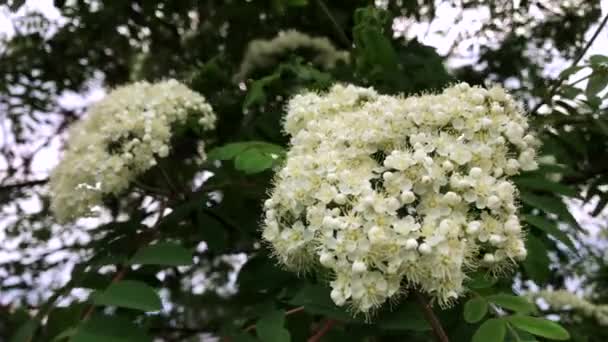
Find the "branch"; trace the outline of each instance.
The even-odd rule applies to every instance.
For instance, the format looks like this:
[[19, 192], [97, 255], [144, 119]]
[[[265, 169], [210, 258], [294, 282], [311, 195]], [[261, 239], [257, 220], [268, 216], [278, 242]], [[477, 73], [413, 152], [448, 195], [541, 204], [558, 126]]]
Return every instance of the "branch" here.
[[[597, 37], [604, 27], [608, 22], [608, 15], [606, 15], [601, 22], [591, 38], [587, 43], [569, 68], [575, 67], [582, 59], [589, 49]], [[565, 82], [568, 77], [561, 76], [554, 85], [550, 88], [548, 96], [549, 102], [559, 87]], [[532, 109], [531, 113], [535, 114], [544, 103], [544, 100], [542, 100]]]
[[[285, 316], [287, 316], [300, 312], [304, 310], [304, 308], [305, 307], [301, 306], [289, 310], [285, 312]], [[255, 323], [248, 326], [244, 329], [242, 329], [246, 332], [252, 331], [256, 328], [256, 324]]]
[[422, 309], [425, 317], [428, 322], [431, 326], [434, 334], [436, 338], [437, 342], [449, 342], [448, 336], [446, 334], [439, 320], [428, 303], [427, 301], [421, 293], [416, 291], [415, 295], [419, 305]]
[[308, 339], [307, 342], [316, 342], [320, 341], [323, 336], [333, 328], [337, 323], [337, 321], [332, 319], [328, 319], [325, 323], [317, 332], [317, 333]]
[[324, 0], [316, 0], [317, 4], [322, 11], [327, 17], [330, 21], [334, 30], [338, 36], [339, 40], [345, 45], [345, 47], [351, 48], [352, 44], [350, 40], [344, 31], [336, 20], [331, 13], [329, 9], [323, 1]]
[[10, 184], [0, 186], [0, 191], [10, 191], [18, 188], [31, 187], [48, 183], [48, 179], [39, 179], [41, 180], [36, 180], [28, 181], [20, 183]]

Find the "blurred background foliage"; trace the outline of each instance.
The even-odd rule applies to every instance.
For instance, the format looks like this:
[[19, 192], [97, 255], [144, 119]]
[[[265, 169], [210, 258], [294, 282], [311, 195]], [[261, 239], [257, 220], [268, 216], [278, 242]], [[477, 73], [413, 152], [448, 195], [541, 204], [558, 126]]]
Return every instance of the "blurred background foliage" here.
[[[605, 89], [608, 84], [608, 56], [585, 54], [593, 37], [584, 33], [608, 34], [598, 1], [442, 1], [414, 0], [369, 2], [365, 1], [274, 0], [142, 1], [54, 0], [61, 17], [52, 21], [44, 13], [28, 10], [25, 1], [12, 0], [1, 7], [10, 14], [13, 33], [0, 39], [0, 292], [0, 341], [147, 341], [200, 341], [222, 336], [224, 341], [304, 341], [332, 322], [322, 341], [430, 341], [430, 329], [415, 301], [409, 298], [377, 314], [369, 323], [334, 306], [323, 283], [311, 276], [299, 278], [278, 268], [258, 239], [261, 210], [273, 171], [288, 139], [279, 129], [288, 97], [305, 89], [325, 89], [337, 81], [373, 87], [384, 93], [413, 94], [437, 90], [457, 80], [477, 84], [501, 83], [529, 108], [531, 121], [543, 141], [540, 169], [517, 177], [523, 214], [528, 226], [528, 257], [515, 272], [495, 281], [473, 276], [471, 287], [500, 313], [532, 311], [490, 298], [498, 293], [511, 294], [538, 288], [567, 288], [586, 293], [592, 302], [608, 303], [608, 274], [605, 227], [589, 228], [585, 221], [604, 222], [608, 194], [608, 118]], [[193, 180], [176, 159], [159, 163], [172, 178], [169, 185], [157, 172], [146, 175], [160, 191], [132, 191], [119, 198], [107, 198], [107, 211], [100, 219], [86, 219], [60, 227], [49, 214], [46, 178], [65, 139], [66, 128], [85, 114], [88, 94], [138, 80], [156, 81], [170, 77], [178, 78], [206, 97], [219, 117], [218, 127], [207, 146], [215, 149]], [[257, 69], [241, 82], [234, 81], [250, 40], [272, 38], [287, 28], [330, 39], [338, 49], [350, 51], [350, 61], [325, 70], [311, 63], [311, 51], [297, 51], [281, 57], [275, 65]], [[437, 20], [439, 10], [448, 6], [454, 14], [454, 28], [473, 12], [484, 18], [438, 49], [409, 36], [407, 28]], [[540, 304], [537, 314], [559, 318], [575, 341], [607, 341], [608, 331], [597, 322], [569, 310], [545, 312]], [[466, 298], [449, 310], [435, 310], [452, 341], [469, 341], [482, 321], [461, 316]], [[545, 66], [558, 62], [565, 66], [559, 76], [548, 73]], [[513, 324], [522, 341], [535, 340], [520, 326]], [[172, 211], [160, 220], [154, 219], [165, 206]], [[515, 341], [515, 334], [508, 333], [504, 340]], [[66, 96], [79, 98], [75, 106]]]

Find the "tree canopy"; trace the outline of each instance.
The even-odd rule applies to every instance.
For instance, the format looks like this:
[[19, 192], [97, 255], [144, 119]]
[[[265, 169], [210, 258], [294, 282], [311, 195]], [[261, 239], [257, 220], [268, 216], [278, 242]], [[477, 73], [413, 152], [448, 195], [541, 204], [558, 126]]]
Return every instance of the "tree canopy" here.
[[[607, 114], [608, 56], [589, 53], [589, 47], [608, 32], [599, 1], [334, 1], [312, 0], [137, 1], [55, 0], [56, 19], [31, 8], [30, 2], [14, 0], [0, 6], [10, 21], [10, 30], [0, 40], [0, 341], [336, 341], [473, 341], [477, 342], [565, 340], [599, 342], [608, 339], [608, 263], [605, 207], [608, 203], [608, 118]], [[344, 136], [345, 149], [380, 136], [379, 121], [387, 119], [368, 108], [391, 114], [391, 103], [404, 112], [431, 94], [448, 94], [440, 100], [455, 106], [458, 92], [485, 88], [479, 106], [501, 103], [495, 111], [525, 112], [526, 132], [495, 147], [509, 159], [525, 164], [519, 152], [529, 145], [538, 150], [534, 165], [509, 178], [514, 187], [512, 213], [519, 223], [499, 223], [520, 234], [523, 251], [504, 267], [484, 267], [502, 254], [487, 251], [504, 243], [502, 235], [488, 236], [468, 252], [475, 261], [463, 269], [463, 291], [444, 303], [431, 290], [409, 279], [397, 281], [398, 295], [368, 311], [341, 304], [332, 290], [336, 268], [319, 266], [330, 260], [290, 254], [269, 241], [268, 224], [276, 215], [296, 229], [296, 221], [315, 228], [306, 212], [313, 204], [301, 200], [304, 194], [276, 195], [282, 185], [295, 191], [307, 181], [300, 173], [345, 155], [299, 153], [306, 162], [285, 171], [303, 138], [297, 110], [314, 112], [316, 123], [343, 112], [369, 111], [370, 122], [361, 122], [360, 136]], [[352, 171], [389, 165], [390, 150], [416, 151], [412, 131], [403, 145], [372, 151], [351, 165]], [[413, 177], [411, 197], [400, 195], [399, 217], [423, 212], [421, 178]], [[338, 128], [353, 134], [338, 115], [330, 130], [305, 132], [320, 146], [342, 143]], [[351, 193], [340, 200], [335, 193], [325, 209], [345, 213], [359, 199]], [[455, 124], [415, 124], [429, 134], [460, 131]], [[364, 184], [386, 192], [394, 175], [386, 173]], [[466, 160], [451, 167], [473, 176], [487, 170]], [[494, 204], [478, 202], [465, 210], [470, 217], [481, 218]], [[404, 240], [403, 246], [425, 255], [424, 238]], [[457, 204], [461, 194], [446, 195], [451, 184], [443, 184], [435, 190]], [[423, 113], [438, 111], [437, 97], [420, 106]], [[495, 85], [505, 88], [514, 104], [492, 90]], [[355, 101], [340, 93], [341, 89], [358, 89]], [[353, 273], [368, 272], [367, 265], [352, 265]], [[336, 96], [335, 104], [324, 106], [325, 97]], [[427, 159], [439, 158], [439, 152], [429, 149]], [[546, 66], [561, 65], [557, 74]], [[324, 221], [316, 226], [340, 225]], [[368, 206], [381, 203], [373, 197]]]

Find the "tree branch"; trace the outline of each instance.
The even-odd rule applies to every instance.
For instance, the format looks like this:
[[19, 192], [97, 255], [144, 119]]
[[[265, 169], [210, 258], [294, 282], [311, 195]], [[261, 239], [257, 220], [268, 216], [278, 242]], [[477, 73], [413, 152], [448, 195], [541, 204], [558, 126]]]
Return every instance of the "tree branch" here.
[[[596, 30], [591, 38], [587, 43], [569, 68], [576, 66], [582, 59], [589, 49], [597, 37], [604, 27], [608, 22], [608, 13], [603, 19]], [[565, 82], [568, 77], [561, 76], [554, 85], [550, 88], [548, 96], [549, 102], [559, 87]], [[544, 103], [545, 102], [542, 98], [541, 101], [531, 110], [531, 114], [535, 114]]]
[[425, 317], [428, 322], [431, 326], [434, 334], [436, 338], [437, 342], [449, 342], [448, 337], [443, 328], [439, 320], [433, 311], [431, 307], [425, 298], [420, 292], [416, 291], [414, 294], [419, 305], [422, 309]]
[[0, 191], [10, 191], [18, 188], [31, 187], [48, 183], [48, 179], [39, 179], [41, 180], [36, 180], [21, 182], [22, 183], [9, 184], [0, 186]]
[[329, 9], [323, 1], [324, 0], [316, 0], [317, 4], [322, 11], [327, 17], [331, 23], [333, 28], [342, 44], [346, 47], [351, 48], [352, 44], [350, 40], [344, 31], [336, 20], [331, 13]]

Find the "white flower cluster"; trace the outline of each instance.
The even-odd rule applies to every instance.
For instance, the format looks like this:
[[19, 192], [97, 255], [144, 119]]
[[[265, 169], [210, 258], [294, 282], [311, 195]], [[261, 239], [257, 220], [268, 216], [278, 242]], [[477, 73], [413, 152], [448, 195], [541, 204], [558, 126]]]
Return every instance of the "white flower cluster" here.
[[544, 290], [534, 293], [528, 293], [527, 295], [534, 300], [539, 299], [543, 300], [552, 308], [560, 310], [561, 309], [567, 309], [579, 313], [584, 316], [596, 319], [599, 324], [604, 326], [608, 326], [608, 305], [597, 305], [587, 300], [565, 290], [550, 291], [546, 290]]
[[202, 96], [174, 79], [154, 84], [140, 82], [117, 88], [100, 101], [92, 106], [86, 118], [71, 128], [67, 150], [63, 159], [51, 174], [50, 187], [52, 196], [51, 209], [59, 221], [66, 222], [79, 217], [90, 215], [93, 207], [102, 204], [103, 197], [109, 194], [117, 194], [128, 188], [131, 182], [144, 172], [156, 165], [157, 159], [167, 157], [170, 152], [170, 142], [174, 125], [185, 124], [187, 119], [198, 123], [203, 130], [209, 130], [214, 128], [216, 117], [211, 107]]
[[254, 70], [261, 67], [267, 67], [276, 63], [279, 56], [300, 49], [307, 49], [314, 50], [316, 54], [313, 59], [314, 63], [326, 68], [331, 68], [335, 66], [338, 61], [348, 62], [350, 54], [346, 51], [338, 51], [327, 38], [313, 37], [295, 30], [287, 30], [289, 31], [280, 32], [278, 36], [270, 40], [253, 40], [249, 44], [239, 70], [234, 80], [240, 81], [244, 79]]
[[406, 98], [380, 95], [370, 88], [336, 85], [325, 95], [310, 93], [295, 96], [289, 103], [284, 128], [292, 139], [285, 166], [276, 175], [274, 190], [265, 204], [264, 239], [269, 242], [282, 263], [301, 272], [318, 263], [333, 272], [331, 297], [338, 306], [349, 302], [357, 311], [367, 312], [408, 287], [417, 287], [434, 296], [444, 306], [462, 293], [467, 271], [482, 265], [494, 270], [507, 266], [526, 255], [516, 203], [517, 190], [508, 177], [519, 172], [536, 168], [535, 149], [539, 142], [528, 131], [528, 121], [513, 99], [500, 87], [485, 89], [462, 83], [446, 89], [442, 94]]

